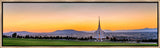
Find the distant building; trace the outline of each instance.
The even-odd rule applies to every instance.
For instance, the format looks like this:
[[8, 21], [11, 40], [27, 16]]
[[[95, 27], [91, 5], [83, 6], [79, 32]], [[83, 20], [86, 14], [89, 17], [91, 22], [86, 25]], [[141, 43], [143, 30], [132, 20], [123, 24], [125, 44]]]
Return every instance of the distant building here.
[[103, 41], [104, 38], [105, 40], [104, 31], [102, 31], [100, 24], [100, 18], [99, 16], [99, 21], [98, 28], [94, 33], [94, 37], [92, 37], [97, 39], [94, 41]]

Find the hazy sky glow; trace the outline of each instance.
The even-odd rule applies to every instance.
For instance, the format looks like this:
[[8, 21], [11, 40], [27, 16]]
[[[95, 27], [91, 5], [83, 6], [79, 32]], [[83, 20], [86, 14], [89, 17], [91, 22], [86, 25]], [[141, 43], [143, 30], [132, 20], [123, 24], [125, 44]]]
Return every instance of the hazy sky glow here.
[[21, 31], [38, 32], [52, 32], [56, 30], [72, 29], [80, 31], [89, 31], [96, 30], [98, 26], [98, 16], [100, 16], [101, 20], [101, 26], [103, 30], [128, 30], [133, 29], [152, 28], [157, 28], [157, 4], [155, 3], [3, 3], [3, 32], [17, 31]]

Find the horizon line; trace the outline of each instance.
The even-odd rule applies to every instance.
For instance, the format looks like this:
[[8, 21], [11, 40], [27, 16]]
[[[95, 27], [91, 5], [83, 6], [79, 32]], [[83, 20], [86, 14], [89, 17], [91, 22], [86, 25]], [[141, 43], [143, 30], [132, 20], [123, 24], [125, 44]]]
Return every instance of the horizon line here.
[[[33, 32], [33, 33], [50, 33], [50, 32]], [[20, 32], [20, 31], [9, 31], [9, 32]], [[64, 29], [64, 30], [74, 30], [74, 29]], [[128, 29], [128, 30], [138, 30], [138, 29]], [[118, 30], [108, 30], [108, 31], [118, 31]], [[148, 28], [148, 29], [156, 29], [156, 28]], [[59, 30], [51, 31], [54, 32]], [[141, 29], [146, 29], [146, 28], [141, 28]], [[91, 31], [96, 31], [96, 30], [91, 30]], [[30, 31], [25, 31], [25, 32], [30, 32]], [[8, 32], [3, 32], [3, 33], [8, 33]], [[107, 30], [107, 29], [104, 29], [104, 30]], [[76, 29], [75, 31], [77, 31]], [[158, 28], [157, 28], [158, 29]], [[82, 30], [83, 31], [83, 30]]]

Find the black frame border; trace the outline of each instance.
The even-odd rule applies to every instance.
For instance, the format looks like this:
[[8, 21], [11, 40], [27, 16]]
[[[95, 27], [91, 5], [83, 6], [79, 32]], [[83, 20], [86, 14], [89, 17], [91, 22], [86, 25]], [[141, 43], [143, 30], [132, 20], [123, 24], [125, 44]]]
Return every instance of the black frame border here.
[[[3, 3], [156, 3], [157, 5], [157, 38], [158, 40], [156, 48], [157, 47], [159, 46], [159, 34], [158, 36], [159, 32], [159, 2], [157, 1], [145, 2], [141, 1], [135, 2], [104, 2], [106, 1], [102, 2], [104, 1], [100, 2], [96, 2], [98, 1], [92, 2], [64, 2], [66, 1], [62, 2], [56, 2], [58, 1], [52, 2], [26, 2], [28, 1], [24, 2], [18, 1], [16, 2], [17, 1], [13, 2], [2, 2], [2, 6], [0, 7], [2, 7], [1, 11], [2, 9], [1, 15], [2, 13], [1, 17], [2, 21], [1, 19], [2, 26], [1, 24], [2, 28], [1, 26], [2, 33], [1, 31], [2, 37], [1, 35], [2, 39], [2, 47], [6, 45], [3, 45], [3, 36], [2, 38], [3, 34]], [[142, 46], [138, 45], [54, 45], [52, 46], [51, 47], [62, 47], [67, 46], [65, 47], [76, 46], [89, 46], [94, 47], [92, 46], [96, 47], [100, 47], [98, 46], [104, 47], [109, 46], [107, 47], [112, 46], [116, 46], [114, 47], [121, 46], [130, 46], [137, 47], [135, 46], [142, 47]], [[32, 45], [30, 46], [18, 46], [21, 47], [31, 47], [36, 45]], [[9, 47], [13, 47], [11, 46], [6, 46]], [[143, 46], [144, 47], [149, 47], [147, 46]], [[153, 47], [155, 46], [150, 46]], [[36, 46], [38, 46], [37, 44]], [[50, 47], [50, 45], [48, 46]], [[13, 44], [13, 46], [14, 46], [14, 45]]]

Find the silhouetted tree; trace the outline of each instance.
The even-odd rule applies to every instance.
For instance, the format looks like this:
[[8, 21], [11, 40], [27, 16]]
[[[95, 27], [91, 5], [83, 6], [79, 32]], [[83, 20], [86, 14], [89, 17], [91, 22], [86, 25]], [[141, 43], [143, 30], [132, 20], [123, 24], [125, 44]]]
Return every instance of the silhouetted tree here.
[[13, 33], [12, 36], [12, 37], [16, 38], [17, 37], [17, 33]]
[[106, 39], [109, 39], [108, 35], [107, 37], [106, 35]]
[[43, 39], [43, 37], [41, 36], [39, 36], [39, 39]]
[[89, 39], [93, 39], [91, 35], [89, 38]]
[[35, 37], [32, 36], [28, 37], [33, 39]]
[[4, 38], [8, 38], [8, 36], [7, 35], [3, 35]]
[[50, 35], [50, 39], [53, 39], [52, 35], [51, 37]]
[[36, 39], [38, 39], [38, 36], [33, 37]]
[[19, 34], [18, 36], [17, 34], [17, 38], [20, 38]]
[[26, 35], [25, 38], [29, 38], [29, 35]]
[[111, 41], [116, 41], [117, 40], [114, 36], [112, 39], [111, 37]]
[[69, 36], [67, 36], [66, 39], [69, 40]]
[[59, 39], [62, 39], [62, 36], [60, 36]]
[[59, 35], [58, 37], [57, 35], [55, 39], [59, 39]]
[[23, 38], [23, 36], [19, 36], [19, 38]]

